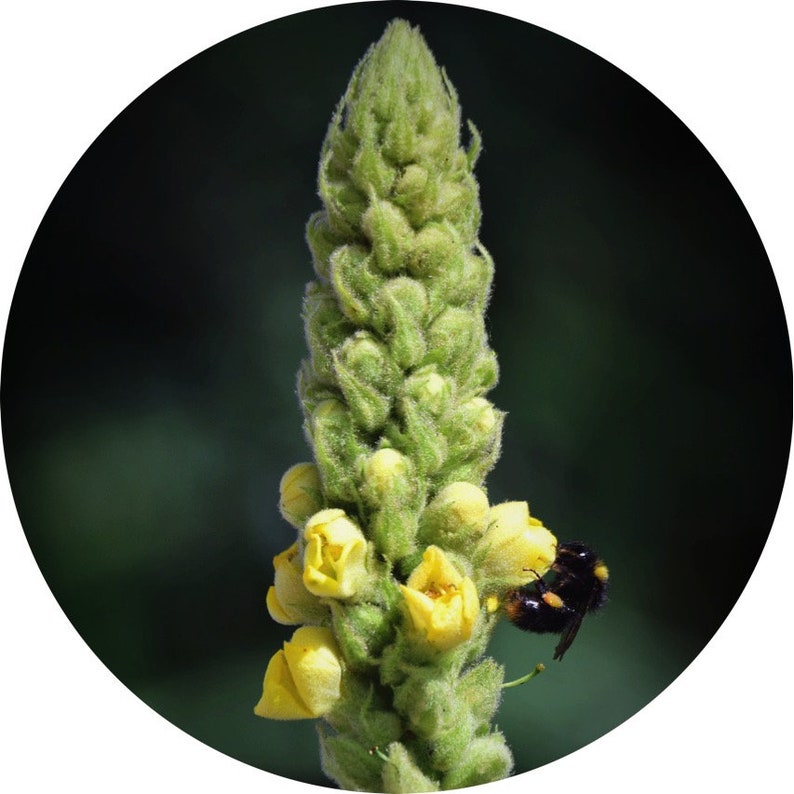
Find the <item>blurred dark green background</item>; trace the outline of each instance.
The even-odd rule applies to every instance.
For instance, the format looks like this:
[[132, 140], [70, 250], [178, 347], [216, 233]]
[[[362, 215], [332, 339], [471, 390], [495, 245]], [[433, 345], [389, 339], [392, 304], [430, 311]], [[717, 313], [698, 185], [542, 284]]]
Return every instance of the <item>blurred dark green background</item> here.
[[507, 694], [499, 717], [522, 771], [544, 764], [598, 737], [642, 708], [690, 663], [726, 617], [756, 563], [778, 506], [791, 435], [791, 361], [786, 325], [773, 274], [755, 229], [724, 174], [681, 122], [633, 80], [586, 50], [540, 29], [496, 15], [453, 6], [386, 2], [349, 5], [289, 17], [243, 33], [201, 54], [162, 79], [119, 116], [80, 160], [51, 205], [24, 264], [9, 320], [2, 371], [3, 434], [13, 493], [33, 552], [60, 605], [93, 650], [136, 695], [193, 736], [249, 764], [321, 785], [313, 724], [268, 722], [252, 716], [267, 660], [292, 630], [272, 624], [263, 605], [275, 555], [294, 537], [276, 510], [278, 479], [288, 465], [307, 458], [293, 382], [304, 348], [299, 314], [303, 287], [312, 275], [303, 224], [316, 207], [316, 159], [328, 120], [357, 60], [395, 14], [417, 22], [459, 92], [464, 114], [481, 129], [486, 147], [478, 167], [484, 214], [481, 236], [498, 266], [488, 326], [503, 374], [492, 399], [508, 413], [502, 459], [488, 481], [492, 501], [524, 498], [561, 539], [587, 539], [608, 559], [614, 582], [611, 603], [602, 615], [588, 620], [564, 664], [549, 663], [555, 641], [500, 626], [492, 650], [513, 679], [543, 660], [549, 667], [543, 678]]

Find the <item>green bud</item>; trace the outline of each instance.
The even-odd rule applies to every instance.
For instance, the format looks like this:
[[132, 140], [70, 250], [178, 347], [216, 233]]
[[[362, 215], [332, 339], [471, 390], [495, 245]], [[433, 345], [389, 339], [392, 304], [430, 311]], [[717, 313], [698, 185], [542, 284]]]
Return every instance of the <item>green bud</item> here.
[[306, 236], [312, 255], [315, 272], [322, 278], [327, 279], [330, 271], [330, 257], [334, 250], [345, 241], [335, 235], [330, 226], [327, 213], [322, 210], [312, 214], [307, 224], [306, 231]]
[[392, 448], [383, 448], [374, 452], [364, 464], [364, 482], [362, 493], [367, 503], [372, 507], [377, 507], [386, 501], [395, 500], [402, 502], [413, 500], [413, 496], [418, 490], [412, 462], [409, 458]]
[[326, 775], [337, 782], [342, 789], [354, 791], [380, 791], [382, 787], [382, 776], [383, 762], [372, 750], [372, 745], [366, 747], [359, 742], [344, 735], [332, 733], [319, 722], [318, 727], [320, 742], [322, 770]]
[[405, 169], [394, 187], [394, 202], [403, 209], [410, 222], [414, 228], [421, 228], [434, 215], [438, 197], [438, 190], [439, 178], [435, 175], [431, 178], [426, 168], [412, 162]]
[[464, 703], [455, 713], [455, 719], [433, 742], [434, 751], [433, 756], [433, 762], [434, 768], [443, 772], [454, 768], [461, 762], [467, 753], [474, 737], [476, 725], [472, 715], [466, 708]]
[[363, 481], [361, 492], [365, 502], [371, 510], [369, 518], [370, 535], [379, 553], [391, 561], [398, 561], [413, 551], [417, 527], [418, 513], [424, 501], [423, 481], [417, 478], [413, 461], [393, 448], [384, 448], [375, 452], [364, 464]]
[[444, 287], [445, 298], [450, 305], [470, 307], [474, 311], [482, 312], [486, 305], [488, 300], [493, 272], [493, 266], [490, 256], [481, 248], [476, 252], [465, 252], [460, 263], [460, 267], [456, 272], [456, 278], [446, 277]]
[[504, 673], [503, 668], [492, 659], [487, 658], [479, 664], [473, 667], [461, 678], [458, 688], [458, 695], [465, 700], [475, 718], [482, 727], [487, 726], [495, 714], [501, 700], [503, 679]]
[[358, 498], [358, 491], [349, 470], [350, 462], [364, 458], [368, 453], [368, 448], [358, 439], [350, 412], [345, 404], [339, 400], [331, 399], [319, 403], [310, 418], [311, 438], [315, 452], [315, 459], [320, 473], [328, 503], [355, 503]]
[[495, 354], [493, 350], [486, 348], [481, 351], [474, 362], [467, 383], [468, 387], [476, 394], [481, 394], [490, 390], [498, 381], [499, 373], [498, 362]]
[[374, 300], [374, 310], [373, 325], [387, 340], [392, 358], [396, 365], [405, 370], [415, 367], [424, 357], [426, 350], [424, 335], [424, 326], [427, 309], [427, 297], [424, 287], [418, 282], [407, 277], [398, 277], [389, 280], [379, 289]]
[[462, 261], [465, 251], [462, 247], [460, 239], [454, 228], [447, 223], [432, 223], [423, 227], [413, 239], [407, 262], [410, 273], [417, 278], [428, 279], [433, 279], [444, 276], [450, 270], [460, 272], [462, 268]]
[[368, 113], [363, 116], [362, 123], [355, 126], [360, 140], [358, 150], [353, 158], [350, 170], [350, 178], [358, 189], [363, 193], [369, 195], [373, 193], [381, 198], [388, 195], [397, 175], [397, 169], [385, 159], [384, 154], [379, 145], [379, 126], [373, 114]]
[[384, 278], [371, 269], [372, 255], [365, 247], [358, 245], [346, 245], [337, 248], [330, 256], [330, 275], [339, 307], [347, 319], [359, 325], [367, 324], [370, 320], [371, 308], [370, 304]]
[[404, 792], [430, 792], [439, 790], [439, 785], [424, 773], [404, 745], [399, 742], [395, 742], [388, 746], [388, 759], [383, 768], [383, 781], [384, 791], [388, 794], [400, 794]]
[[419, 539], [421, 543], [438, 545], [450, 549], [464, 549], [481, 537], [485, 531], [490, 507], [486, 494], [482, 489], [469, 482], [454, 482], [441, 489], [426, 508], [421, 516]]
[[476, 182], [470, 173], [460, 172], [459, 177], [460, 181], [447, 181], [440, 186], [436, 210], [438, 214], [444, 217], [459, 231], [462, 240], [469, 244], [474, 242], [479, 225], [480, 219]]
[[304, 427], [306, 437], [310, 444], [312, 443], [312, 429], [311, 416], [319, 403], [331, 399], [337, 399], [341, 396], [336, 386], [324, 381], [318, 377], [310, 361], [302, 360], [297, 379], [297, 391], [305, 418]]
[[418, 476], [433, 474], [444, 464], [448, 450], [448, 443], [439, 431], [437, 420], [412, 399], [400, 399], [397, 407], [401, 422], [390, 422], [385, 429], [385, 434], [393, 446], [400, 449], [414, 461]]
[[334, 634], [344, 657], [351, 669], [361, 669], [375, 665], [382, 650], [391, 639], [394, 631], [391, 615], [386, 609], [370, 603], [347, 604], [333, 599], [330, 603]]
[[413, 731], [423, 738], [433, 740], [445, 730], [456, 718], [459, 707], [457, 703], [453, 682], [445, 678], [439, 677], [437, 671], [428, 667], [418, 667], [405, 682], [395, 689], [394, 706], [406, 720]]
[[380, 690], [372, 681], [364, 675], [354, 673], [348, 670], [343, 677], [341, 698], [336, 702], [332, 710], [324, 715], [326, 721], [338, 732], [346, 735], [368, 748], [376, 746], [383, 747], [400, 738], [404, 729], [402, 722]]
[[503, 422], [503, 413], [494, 408], [493, 404], [484, 397], [474, 397], [464, 403], [455, 410], [446, 427], [449, 439], [464, 460], [472, 455], [490, 449], [499, 444], [501, 437], [501, 430]]
[[320, 188], [325, 204], [331, 229], [340, 236], [353, 237], [360, 226], [361, 220], [367, 205], [367, 200], [359, 191], [347, 182], [334, 182], [327, 180], [321, 170]]
[[346, 340], [352, 331], [352, 326], [341, 311], [336, 297], [329, 287], [312, 281], [307, 286], [303, 307], [303, 314], [312, 367], [316, 377], [326, 383], [335, 383], [335, 376], [332, 359], [332, 351]]
[[470, 374], [471, 367], [485, 344], [484, 322], [482, 317], [463, 308], [447, 307], [428, 328], [426, 339], [429, 350], [424, 363], [434, 363], [443, 371], [447, 371], [463, 382]]
[[413, 231], [404, 213], [399, 207], [387, 200], [373, 199], [362, 218], [362, 230], [371, 244], [377, 266], [384, 274], [394, 274], [404, 267], [405, 257], [413, 235]]
[[401, 392], [402, 400], [407, 400], [415, 404], [417, 409], [435, 417], [439, 416], [449, 407], [453, 392], [453, 386], [449, 379], [437, 373], [434, 367], [431, 365], [417, 370], [405, 379]]
[[511, 772], [513, 764], [512, 756], [501, 733], [495, 732], [489, 735], [475, 738], [467, 746], [465, 754], [461, 757], [456, 765], [448, 771], [443, 780], [443, 789], [449, 789], [466, 787], [482, 784], [507, 777]]
[[345, 341], [341, 348], [334, 355], [334, 368], [337, 380], [347, 402], [352, 416], [357, 425], [366, 432], [372, 432], [382, 427], [390, 413], [392, 401], [390, 393], [399, 376], [399, 372], [389, 358], [387, 347], [366, 331], [359, 331]]

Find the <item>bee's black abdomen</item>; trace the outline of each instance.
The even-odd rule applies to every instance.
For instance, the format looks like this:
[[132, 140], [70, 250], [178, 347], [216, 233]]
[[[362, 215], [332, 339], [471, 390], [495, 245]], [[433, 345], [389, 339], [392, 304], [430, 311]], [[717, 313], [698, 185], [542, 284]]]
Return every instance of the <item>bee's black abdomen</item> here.
[[505, 604], [505, 610], [512, 623], [522, 630], [538, 633], [560, 633], [565, 627], [571, 616], [571, 610], [565, 606], [557, 607], [550, 606], [542, 599], [542, 595], [534, 584], [514, 590], [510, 593]]
[[585, 614], [600, 608], [607, 599], [609, 574], [607, 567], [594, 551], [582, 543], [574, 542], [559, 545], [552, 570], [556, 576], [549, 585], [541, 579], [508, 593], [505, 602], [505, 612], [512, 623], [522, 630], [538, 633], [555, 633], [563, 635], [555, 651], [554, 659], [561, 658], [575, 638]]

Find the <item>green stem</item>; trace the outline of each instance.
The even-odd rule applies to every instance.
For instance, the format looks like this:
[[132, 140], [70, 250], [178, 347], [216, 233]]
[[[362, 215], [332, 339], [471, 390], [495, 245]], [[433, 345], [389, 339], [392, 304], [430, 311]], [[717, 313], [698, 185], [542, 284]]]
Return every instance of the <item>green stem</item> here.
[[519, 678], [512, 681], [503, 683], [502, 686], [503, 689], [519, 686], [529, 681], [534, 678], [545, 670], [545, 666], [541, 663], [538, 663], [534, 669], [529, 673]]

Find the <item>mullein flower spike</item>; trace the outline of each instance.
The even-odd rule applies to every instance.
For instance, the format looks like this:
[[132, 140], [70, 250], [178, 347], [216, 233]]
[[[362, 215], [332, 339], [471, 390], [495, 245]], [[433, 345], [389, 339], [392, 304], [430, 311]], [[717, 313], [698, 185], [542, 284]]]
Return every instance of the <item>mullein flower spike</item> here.
[[274, 560], [275, 579], [266, 606], [276, 622], [303, 625], [270, 662], [256, 714], [276, 719], [318, 718], [323, 770], [343, 788], [392, 792], [430, 791], [472, 785], [506, 777], [513, 766], [503, 735], [491, 725], [501, 696], [503, 668], [484, 654], [506, 590], [545, 574], [554, 560], [555, 540], [520, 501], [490, 507], [483, 481], [499, 456], [503, 415], [485, 396], [497, 381], [497, 359], [488, 345], [484, 319], [493, 273], [493, 261], [477, 238], [481, 212], [473, 167], [481, 146], [478, 131], [468, 124], [469, 146], [460, 145], [461, 119], [456, 92], [416, 29], [397, 19], [359, 63], [331, 121], [321, 152], [318, 180], [323, 207], [308, 220], [307, 235], [317, 278], [307, 286], [303, 312], [308, 352], [298, 375], [298, 391], [313, 462], [294, 465], [281, 480], [280, 513], [299, 532], [295, 544]]

